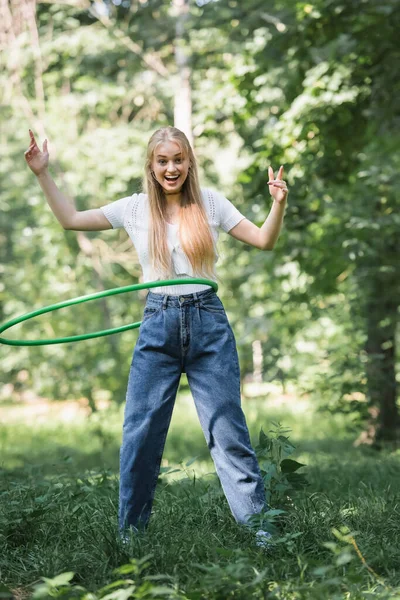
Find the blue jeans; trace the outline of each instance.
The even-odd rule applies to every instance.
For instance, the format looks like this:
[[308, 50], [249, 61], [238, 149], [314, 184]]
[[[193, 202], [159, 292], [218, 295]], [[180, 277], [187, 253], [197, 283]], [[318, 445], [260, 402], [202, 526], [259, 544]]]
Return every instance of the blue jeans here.
[[202, 429], [232, 514], [237, 522], [245, 524], [250, 516], [267, 508], [263, 482], [256, 456], [252, 447], [246, 422], [241, 406], [239, 362], [234, 335], [221, 301], [211, 287], [205, 291], [178, 296], [165, 295], [148, 292], [138, 339], [134, 351], [129, 375], [120, 458], [120, 486], [119, 523], [121, 532], [130, 526], [144, 530], [149, 522], [163, 451], [182, 371], [186, 373]]

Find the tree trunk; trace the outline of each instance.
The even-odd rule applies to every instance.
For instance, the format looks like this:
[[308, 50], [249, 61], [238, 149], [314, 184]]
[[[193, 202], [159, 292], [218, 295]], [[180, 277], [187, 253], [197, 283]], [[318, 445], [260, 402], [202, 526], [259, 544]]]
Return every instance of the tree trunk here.
[[175, 58], [178, 71], [178, 79], [176, 87], [174, 103], [174, 126], [185, 133], [192, 147], [193, 147], [192, 120], [191, 86], [190, 79], [191, 75], [189, 47], [185, 40], [186, 24], [189, 14], [189, 0], [174, 0], [174, 6], [177, 12], [175, 32]]
[[397, 389], [395, 360], [396, 356], [396, 334], [398, 299], [395, 294], [390, 294], [390, 289], [396, 288], [396, 283], [393, 287], [387, 280], [385, 284], [378, 276], [368, 292], [369, 296], [367, 303], [367, 335], [366, 350], [368, 358], [366, 368], [369, 402], [372, 409], [376, 408], [376, 420], [375, 441], [394, 441], [400, 439], [400, 417], [397, 405]]
[[261, 384], [263, 380], [263, 356], [262, 345], [260, 340], [254, 340], [252, 343], [253, 370], [253, 381]]

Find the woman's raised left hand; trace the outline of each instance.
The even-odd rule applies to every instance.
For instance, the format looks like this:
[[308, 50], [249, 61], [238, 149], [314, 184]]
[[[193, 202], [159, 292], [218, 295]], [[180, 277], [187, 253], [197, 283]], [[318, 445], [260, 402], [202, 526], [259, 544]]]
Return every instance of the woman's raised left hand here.
[[277, 176], [275, 180], [274, 172], [271, 165], [268, 170], [269, 178], [268, 184], [270, 193], [274, 200], [279, 203], [285, 202], [288, 194], [288, 190], [286, 182], [282, 179], [284, 170], [283, 166], [280, 167]]

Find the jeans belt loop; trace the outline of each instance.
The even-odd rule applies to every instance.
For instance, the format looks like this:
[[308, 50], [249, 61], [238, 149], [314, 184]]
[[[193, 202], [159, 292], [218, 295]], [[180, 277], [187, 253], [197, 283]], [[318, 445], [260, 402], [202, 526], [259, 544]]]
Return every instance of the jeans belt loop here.
[[167, 308], [168, 296], [169, 295], [164, 295], [162, 307], [163, 311], [164, 310]]

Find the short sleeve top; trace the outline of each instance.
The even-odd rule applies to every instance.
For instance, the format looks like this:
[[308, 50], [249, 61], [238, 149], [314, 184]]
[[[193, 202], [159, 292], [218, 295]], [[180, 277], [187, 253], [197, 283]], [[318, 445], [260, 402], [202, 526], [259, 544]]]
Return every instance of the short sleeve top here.
[[[148, 243], [149, 221], [150, 213], [147, 193], [134, 193], [133, 195], [125, 197], [100, 207], [103, 213], [114, 229], [124, 228], [132, 241], [137, 252], [139, 261], [143, 271], [143, 282], [157, 281], [161, 278], [153, 271], [150, 261]], [[246, 218], [227, 198], [220, 193], [210, 188], [201, 188], [202, 197], [216, 248], [220, 228], [227, 233], [242, 220]], [[181, 278], [196, 276], [189, 261], [180, 244], [178, 226], [167, 222], [167, 243], [172, 258], [172, 262], [175, 274]], [[166, 286], [151, 288], [151, 292], [167, 294], [186, 294], [209, 289], [209, 286], [201, 284], [175, 286], [172, 291]], [[216, 254], [214, 267], [220, 257]]]

